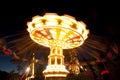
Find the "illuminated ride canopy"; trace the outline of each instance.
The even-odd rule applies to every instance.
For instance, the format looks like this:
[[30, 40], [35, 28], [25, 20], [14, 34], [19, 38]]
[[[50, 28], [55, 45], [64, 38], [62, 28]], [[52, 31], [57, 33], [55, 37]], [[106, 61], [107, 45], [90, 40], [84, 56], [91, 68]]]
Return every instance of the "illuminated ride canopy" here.
[[48, 64], [47, 68], [43, 72], [46, 78], [47, 77], [56, 77], [54, 76], [65, 77], [69, 72], [65, 69], [64, 62], [63, 49], [69, 49], [77, 47], [83, 44], [84, 42], [84, 40], [86, 40], [88, 36], [89, 30], [86, 29], [86, 25], [81, 21], [76, 21], [74, 17], [68, 15], [58, 16], [57, 14], [53, 13], [47, 13], [43, 16], [37, 16], [33, 17], [32, 21], [27, 23], [28, 27], [28, 31], [32, 40], [39, 44], [50, 48], [50, 55], [48, 57]]
[[84, 41], [87, 37], [87, 35], [89, 31], [88, 29], [87, 31], [85, 26], [86, 26], [82, 21], [78, 22], [72, 17], [67, 15], [61, 16], [56, 15], [58, 14], [52, 14], [48, 13], [43, 16], [37, 16], [33, 17], [33, 18], [32, 22], [28, 22], [28, 29], [27, 29], [30, 34], [31, 39], [37, 43], [41, 45], [49, 47], [54, 46], [60, 46], [64, 49], [67, 49], [77, 47], [83, 44]]

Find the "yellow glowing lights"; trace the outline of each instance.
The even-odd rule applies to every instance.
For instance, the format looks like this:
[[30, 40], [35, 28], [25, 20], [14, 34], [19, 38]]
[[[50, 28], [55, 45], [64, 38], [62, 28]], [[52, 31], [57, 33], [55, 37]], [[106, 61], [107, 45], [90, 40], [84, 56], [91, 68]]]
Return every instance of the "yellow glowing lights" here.
[[44, 73], [46, 77], [54, 77], [52, 76], [56, 77], [54, 76], [59, 77], [59, 76], [62, 77], [60, 76], [65, 77], [68, 75], [65, 75], [69, 73], [66, 69], [64, 65], [48, 65], [47, 68], [42, 72]]
[[69, 72], [64, 65], [64, 61], [63, 50], [64, 49], [74, 48], [79, 46], [83, 44], [84, 40], [86, 40], [88, 36], [89, 30], [86, 29], [86, 24], [81, 21], [76, 21], [74, 17], [67, 15], [60, 16], [54, 13], [47, 13], [43, 16], [37, 16], [33, 17], [32, 21], [27, 23], [28, 27], [27, 29], [29, 33], [32, 40], [39, 44], [50, 48], [50, 55], [48, 57], [48, 64], [46, 68], [43, 72], [43, 73], [45, 76], [46, 77], [66, 77]]
[[26, 70], [26, 72], [29, 72], [30, 71], [30, 67], [27, 67]]
[[63, 49], [65, 49], [77, 47], [83, 44], [84, 40], [87, 39], [88, 36], [87, 36], [89, 32], [90, 31], [86, 29], [86, 24], [81, 21], [76, 21], [74, 17], [68, 15], [58, 16], [57, 14], [53, 13], [47, 13], [43, 16], [37, 16], [33, 17], [33, 20], [32, 21], [27, 23], [28, 27], [28, 29], [27, 29], [30, 34], [31, 39], [37, 43], [42, 45], [45, 46], [50, 47], [50, 45], [54, 44], [52, 43], [58, 41], [58, 42], [62, 43], [58, 45], [61, 46], [62, 46]]

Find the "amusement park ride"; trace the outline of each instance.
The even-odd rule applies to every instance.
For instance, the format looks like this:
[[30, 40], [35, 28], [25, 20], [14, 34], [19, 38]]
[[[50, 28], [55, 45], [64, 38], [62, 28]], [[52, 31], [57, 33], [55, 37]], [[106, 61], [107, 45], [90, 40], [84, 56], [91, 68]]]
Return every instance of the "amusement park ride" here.
[[65, 58], [63, 54], [63, 49], [70, 49], [78, 47], [82, 45], [87, 38], [88, 36], [89, 30], [86, 29], [86, 24], [81, 21], [76, 21], [76, 19], [74, 17], [67, 15], [60, 16], [55, 13], [47, 13], [43, 16], [37, 16], [33, 17], [32, 21], [27, 23], [28, 27], [27, 29], [29, 33], [31, 39], [35, 42], [43, 46], [51, 48], [50, 49], [50, 53], [48, 57], [48, 64], [46, 68], [43, 72], [44, 76], [45, 76], [45, 80], [65, 80], [66, 77], [69, 72], [64, 64], [64, 58]]

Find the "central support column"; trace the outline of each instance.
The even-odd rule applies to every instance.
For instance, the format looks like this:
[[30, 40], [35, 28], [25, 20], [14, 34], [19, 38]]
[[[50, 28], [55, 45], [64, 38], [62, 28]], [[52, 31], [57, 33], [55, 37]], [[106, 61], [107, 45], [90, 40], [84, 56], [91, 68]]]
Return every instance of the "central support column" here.
[[63, 50], [61, 47], [57, 46], [54, 46], [49, 49], [51, 49], [50, 54], [48, 57], [48, 64], [46, 68], [43, 72], [43, 73], [45, 76], [45, 80], [65, 80], [66, 77], [68, 73], [69, 73], [64, 65], [64, 61]]

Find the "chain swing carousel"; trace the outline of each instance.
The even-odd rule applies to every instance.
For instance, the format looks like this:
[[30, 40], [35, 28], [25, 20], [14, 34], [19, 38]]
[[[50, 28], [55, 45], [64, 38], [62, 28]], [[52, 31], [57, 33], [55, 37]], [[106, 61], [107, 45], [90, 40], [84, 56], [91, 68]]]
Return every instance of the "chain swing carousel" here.
[[50, 49], [50, 53], [48, 57], [48, 64], [46, 68], [43, 72], [44, 76], [45, 76], [45, 80], [65, 80], [66, 77], [69, 72], [64, 64], [64, 60], [63, 49], [70, 49], [78, 47], [82, 45], [87, 38], [88, 36], [89, 30], [86, 29], [86, 25], [81, 21], [76, 21], [76, 19], [74, 17], [67, 15], [60, 16], [55, 13], [47, 13], [43, 16], [37, 16], [33, 17], [32, 21], [27, 23], [28, 27], [27, 29], [29, 33], [31, 39], [35, 42], [43, 46], [51, 48]]

